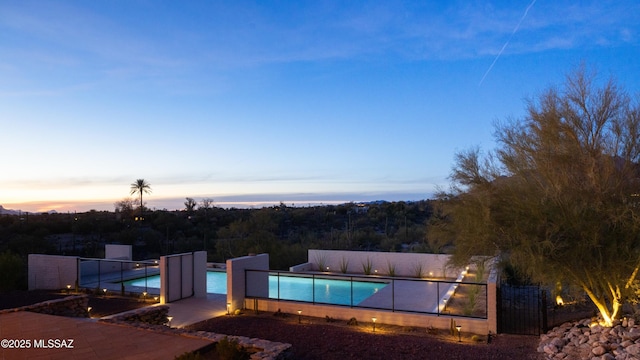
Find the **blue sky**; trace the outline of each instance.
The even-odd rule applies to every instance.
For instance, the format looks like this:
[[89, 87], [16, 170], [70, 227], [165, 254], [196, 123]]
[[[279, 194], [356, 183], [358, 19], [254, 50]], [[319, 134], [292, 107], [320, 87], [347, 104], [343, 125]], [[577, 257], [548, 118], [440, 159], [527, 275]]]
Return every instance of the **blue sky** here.
[[144, 198], [149, 208], [183, 209], [184, 197], [212, 198], [218, 206], [257, 206], [281, 202], [299, 205], [372, 200], [416, 200], [430, 198], [437, 186], [446, 186], [455, 152], [477, 145], [487, 149], [493, 148], [493, 121], [523, 116], [524, 100], [555, 84], [560, 84], [566, 74], [583, 62], [596, 69], [603, 79], [613, 76], [632, 94], [637, 94], [640, 77], [640, 3], [633, 1], [258, 1], [25, 1], [0, 3], [0, 169], [0, 206], [27, 211], [60, 211], [113, 210], [113, 203], [129, 196], [129, 184], [141, 177], [150, 183], [154, 192]]

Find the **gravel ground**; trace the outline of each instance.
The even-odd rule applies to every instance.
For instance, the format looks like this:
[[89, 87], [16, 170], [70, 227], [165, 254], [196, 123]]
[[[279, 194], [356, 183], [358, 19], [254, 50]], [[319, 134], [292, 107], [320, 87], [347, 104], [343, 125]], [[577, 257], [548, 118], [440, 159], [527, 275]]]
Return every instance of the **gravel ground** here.
[[[356, 326], [348, 326], [345, 321], [328, 322], [324, 319], [303, 317], [300, 324], [297, 316], [282, 317], [267, 313], [257, 315], [247, 313], [239, 316], [226, 316], [214, 318], [191, 326], [191, 330], [202, 330], [225, 334], [252, 337], [292, 344], [290, 359], [308, 360], [383, 359], [387, 360], [436, 359], [489, 359], [494, 360], [509, 359], [538, 360], [544, 357], [536, 351], [539, 341], [537, 336], [495, 335], [490, 343], [473, 341], [468, 334], [463, 334], [461, 342], [444, 331], [437, 334], [428, 334], [424, 328], [405, 328], [380, 324], [376, 324], [376, 333], [372, 332], [371, 324], [360, 324]], [[128, 298], [94, 296], [90, 295], [89, 304], [92, 308], [92, 316], [103, 316], [133, 309], [144, 305], [140, 300]], [[61, 293], [41, 291], [0, 293], [0, 309], [12, 308], [67, 296]]]
[[253, 337], [292, 344], [291, 359], [310, 360], [321, 359], [325, 360], [366, 359], [406, 360], [411, 359], [490, 359], [494, 360], [507, 359], [542, 359], [542, 355], [535, 351], [539, 341], [537, 336], [497, 335], [492, 337], [492, 343], [471, 341], [470, 335], [463, 335], [461, 343], [456, 338], [446, 334], [427, 334], [426, 329], [413, 328], [409, 329], [381, 324], [377, 324], [375, 334], [370, 324], [361, 324], [357, 326], [348, 326], [343, 320], [329, 323], [324, 319], [303, 317], [300, 325], [297, 316], [277, 317], [270, 314], [254, 315], [250, 313], [238, 316], [226, 316], [211, 319], [191, 326], [190, 329], [208, 331], [230, 335]]

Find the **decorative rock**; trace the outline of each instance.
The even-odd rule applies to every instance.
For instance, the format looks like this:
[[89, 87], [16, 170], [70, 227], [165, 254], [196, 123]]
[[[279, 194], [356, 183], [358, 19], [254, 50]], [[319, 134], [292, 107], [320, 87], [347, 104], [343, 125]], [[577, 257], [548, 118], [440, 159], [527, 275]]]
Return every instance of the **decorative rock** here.
[[563, 348], [566, 343], [564, 339], [558, 337], [553, 339], [552, 339], [550, 343], [551, 344], [558, 348]]
[[544, 345], [543, 351], [544, 349], [544, 352], [550, 355], [554, 355], [558, 352], [558, 348], [555, 346], [550, 344], [545, 346]]
[[628, 327], [633, 327], [635, 326], [635, 322], [633, 318], [629, 318], [628, 321]]
[[607, 351], [602, 345], [598, 345], [600, 346], [597, 346], [592, 349], [592, 353], [597, 356], [600, 356], [606, 353]]
[[640, 355], [640, 344], [632, 344], [634, 345], [627, 346], [625, 349], [626, 353], [636, 356]]
[[553, 329], [540, 337], [541, 341], [538, 347], [538, 352], [544, 353], [546, 359], [582, 359], [607, 360], [640, 360], [640, 327], [636, 327], [631, 318], [627, 318], [626, 325], [624, 320], [615, 322], [613, 328], [604, 327], [589, 319], [571, 323], [566, 323]]

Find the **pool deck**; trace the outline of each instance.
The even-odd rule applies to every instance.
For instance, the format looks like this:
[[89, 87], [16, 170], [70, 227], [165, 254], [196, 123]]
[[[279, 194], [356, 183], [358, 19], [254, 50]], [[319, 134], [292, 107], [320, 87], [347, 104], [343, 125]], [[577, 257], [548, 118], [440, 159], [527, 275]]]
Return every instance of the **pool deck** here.
[[[30, 348], [10, 349], [0, 347], [0, 359], [33, 359], [37, 360], [52, 359], [171, 359], [186, 352], [197, 350], [212, 343], [210, 341], [177, 335], [156, 332], [135, 328], [99, 322], [94, 319], [78, 318], [71, 318], [20, 311], [0, 315], [0, 339], [21, 339], [26, 347], [26, 341], [30, 341]], [[44, 345], [48, 345], [48, 339], [58, 340], [59, 345], [63, 339], [68, 346], [70, 339], [74, 341], [70, 344], [73, 348], [59, 347], [55, 348], [35, 348], [35, 342], [42, 340]]]

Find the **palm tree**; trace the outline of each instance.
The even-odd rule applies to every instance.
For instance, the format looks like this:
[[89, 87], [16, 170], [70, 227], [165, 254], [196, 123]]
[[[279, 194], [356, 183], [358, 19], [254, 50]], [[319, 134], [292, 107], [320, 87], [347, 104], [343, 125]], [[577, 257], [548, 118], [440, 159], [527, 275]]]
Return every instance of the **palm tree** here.
[[148, 183], [143, 179], [137, 179], [136, 182], [132, 183], [130, 186], [130, 195], [135, 195], [133, 194], [139, 193], [140, 197], [140, 220], [142, 220], [143, 210], [143, 193], [147, 194], [151, 193], [151, 187], [149, 183]]

